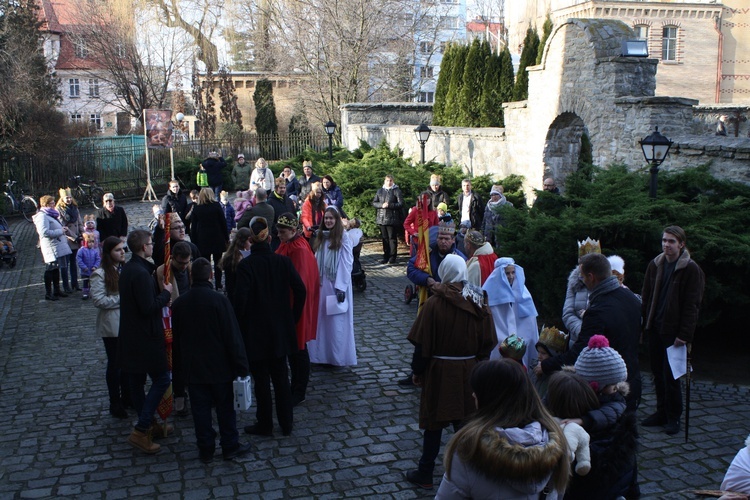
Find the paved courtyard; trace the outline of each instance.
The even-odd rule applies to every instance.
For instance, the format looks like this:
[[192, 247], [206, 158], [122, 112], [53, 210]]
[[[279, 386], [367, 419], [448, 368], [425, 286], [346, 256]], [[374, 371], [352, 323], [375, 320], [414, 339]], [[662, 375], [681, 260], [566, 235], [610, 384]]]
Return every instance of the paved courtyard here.
[[[416, 465], [421, 449], [421, 434], [417, 425], [419, 389], [399, 387], [395, 380], [405, 377], [411, 349], [405, 337], [416, 313], [416, 306], [401, 303], [402, 290], [407, 283], [404, 266], [380, 266], [377, 243], [366, 245], [362, 259], [367, 275], [367, 291], [354, 297], [358, 366], [333, 370], [314, 367], [306, 401], [295, 409], [295, 426], [292, 436], [270, 438], [240, 435], [253, 443], [254, 452], [239, 461], [223, 462], [219, 453], [213, 463], [205, 466], [198, 459], [191, 417], [173, 418], [176, 434], [160, 441], [163, 450], [155, 456], [146, 456], [125, 443], [136, 415], [130, 410], [131, 420], [119, 420], [110, 416], [104, 375], [105, 355], [102, 342], [94, 333], [96, 311], [91, 301], [82, 301], [79, 294], [54, 302], [44, 302], [43, 265], [33, 225], [17, 219], [11, 221], [18, 252], [18, 266], [0, 268], [0, 417], [0, 498], [44, 498], [64, 496], [79, 498], [209, 498], [213, 497], [272, 498], [427, 498], [434, 495], [405, 483], [403, 473]], [[750, 432], [750, 387], [700, 382], [693, 383], [690, 440], [686, 444], [683, 434], [671, 437], [650, 429], [641, 429], [639, 460], [642, 498], [696, 498], [693, 489], [718, 489], [727, 466]], [[123, 203], [133, 225], [146, 225], [150, 217], [150, 203]], [[646, 373], [640, 418], [654, 411], [654, 394]], [[238, 427], [254, 423], [254, 408], [238, 415]], [[443, 470], [436, 468], [436, 485]]]

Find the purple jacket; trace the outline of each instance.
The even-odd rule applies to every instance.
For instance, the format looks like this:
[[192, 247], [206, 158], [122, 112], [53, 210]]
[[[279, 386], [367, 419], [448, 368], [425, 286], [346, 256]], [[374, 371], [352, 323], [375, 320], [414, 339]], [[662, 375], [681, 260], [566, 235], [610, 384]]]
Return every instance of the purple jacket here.
[[83, 247], [78, 250], [76, 257], [77, 266], [80, 268], [82, 277], [90, 277], [94, 269], [101, 267], [101, 257], [98, 249], [90, 249], [86, 247]]

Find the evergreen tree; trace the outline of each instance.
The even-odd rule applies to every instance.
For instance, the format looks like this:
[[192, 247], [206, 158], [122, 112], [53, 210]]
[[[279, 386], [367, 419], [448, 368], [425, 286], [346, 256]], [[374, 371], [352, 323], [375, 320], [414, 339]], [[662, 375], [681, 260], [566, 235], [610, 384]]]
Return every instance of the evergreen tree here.
[[202, 87], [203, 103], [198, 117], [201, 122], [201, 138], [205, 139], [214, 138], [216, 134], [216, 118], [214, 94], [215, 90], [214, 85], [214, 74], [209, 67]]
[[1, 0], [0, 5], [0, 74], [3, 84], [0, 94], [0, 148], [12, 152], [21, 152], [43, 155], [47, 152], [58, 152], [65, 119], [55, 108], [60, 99], [57, 81], [48, 69], [41, 45], [40, 23], [37, 3], [33, 0]]
[[545, 45], [550, 35], [553, 28], [553, 23], [549, 14], [548, 14], [546, 19], [543, 25], [543, 34], [539, 44], [538, 53], [537, 52], [536, 63], [537, 65], [541, 64], [544, 51]]
[[464, 71], [466, 60], [468, 55], [469, 47], [464, 45], [456, 45], [452, 60], [452, 67], [450, 85], [446, 97], [446, 101], [444, 113], [445, 119], [444, 126], [457, 126], [460, 122], [460, 101], [463, 84]]
[[259, 144], [261, 155], [267, 159], [271, 159], [275, 158], [275, 138], [278, 132], [278, 123], [273, 96], [273, 91], [271, 82], [266, 79], [261, 79], [256, 84], [256, 89], [253, 96], [256, 112], [255, 124], [257, 133], [259, 137]]
[[513, 93], [514, 83], [514, 71], [511, 54], [509, 50], [506, 46], [500, 56], [500, 97], [503, 102], [511, 102]]
[[238, 125], [241, 129], [242, 123], [242, 115], [237, 103], [237, 97], [231, 76], [225, 67], [222, 67], [219, 72], [220, 85], [219, 88], [219, 95], [221, 103], [220, 108], [220, 116], [222, 121], [229, 124]]
[[482, 93], [485, 76], [485, 55], [479, 39], [475, 38], [468, 52], [464, 69], [463, 78], [463, 85], [459, 102], [460, 104], [459, 122], [460, 126], [475, 127], [480, 126], [480, 120]]
[[448, 44], [443, 55], [442, 59], [435, 92], [433, 110], [433, 124], [437, 126], [445, 125], [445, 113], [446, 99], [450, 83], [452, 72], [454, 48], [454, 44]]
[[311, 130], [305, 107], [304, 102], [300, 100], [295, 107], [295, 110], [290, 120], [288, 131], [290, 135], [305, 136], [311, 136]]
[[536, 29], [528, 28], [523, 46], [518, 73], [513, 92], [513, 101], [521, 101], [528, 99], [528, 75], [526, 68], [535, 64], [540, 41]]
[[503, 115], [501, 91], [501, 55], [496, 54], [492, 54], [487, 58], [487, 62], [484, 76], [483, 89], [480, 114], [480, 127], [500, 127], [503, 123]]

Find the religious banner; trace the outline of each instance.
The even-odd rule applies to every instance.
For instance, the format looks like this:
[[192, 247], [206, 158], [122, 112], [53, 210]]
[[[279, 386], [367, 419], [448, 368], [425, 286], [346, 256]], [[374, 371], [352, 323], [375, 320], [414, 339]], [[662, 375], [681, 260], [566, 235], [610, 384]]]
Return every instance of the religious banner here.
[[146, 118], [145, 122], [145, 126], [147, 142], [147, 147], [151, 149], [163, 149], [172, 148], [173, 144], [173, 135], [172, 110], [147, 109], [143, 111]]

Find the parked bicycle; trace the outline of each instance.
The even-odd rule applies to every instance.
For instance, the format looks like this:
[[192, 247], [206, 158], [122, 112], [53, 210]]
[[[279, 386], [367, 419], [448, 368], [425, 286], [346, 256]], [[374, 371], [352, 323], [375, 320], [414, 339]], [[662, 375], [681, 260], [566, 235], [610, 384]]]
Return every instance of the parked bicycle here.
[[18, 182], [10, 179], [4, 184], [6, 190], [1, 201], [0, 214], [11, 215], [21, 213], [27, 221], [31, 222], [33, 216], [37, 211], [38, 205], [32, 196], [25, 194], [23, 190], [19, 188], [20, 194], [15, 194], [14, 187]]
[[104, 194], [103, 188], [99, 187], [94, 180], [90, 180], [86, 183], [82, 182], [80, 174], [70, 178], [71, 189], [73, 196], [77, 201], [79, 205], [85, 205], [90, 203], [94, 208], [98, 209], [102, 207], [103, 203], [102, 199]]

